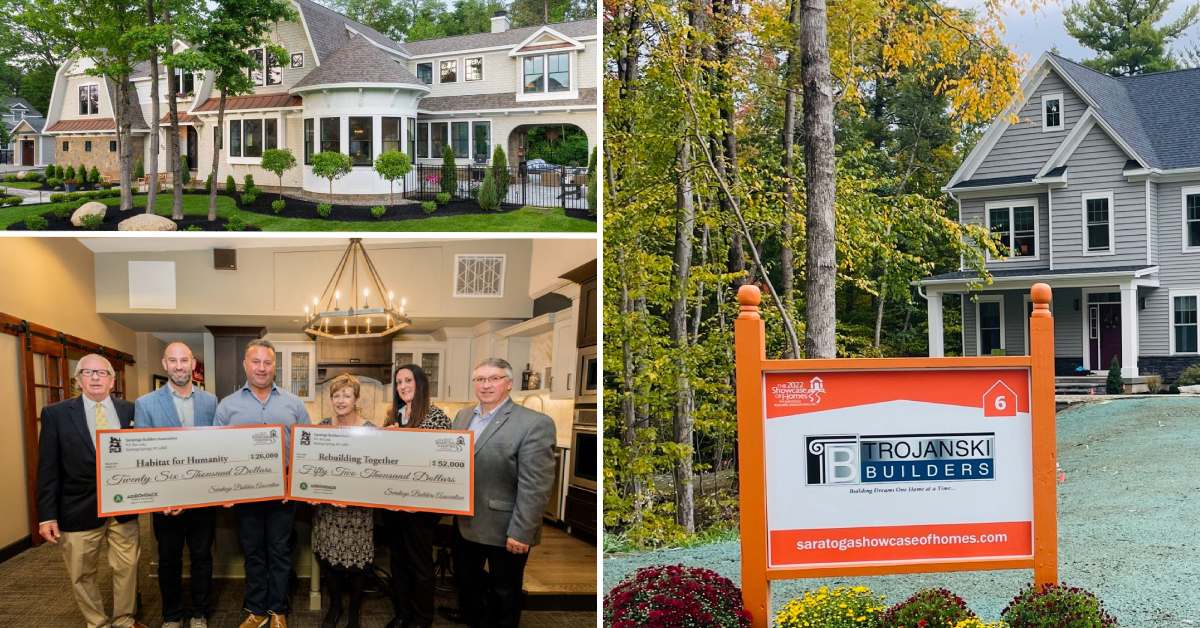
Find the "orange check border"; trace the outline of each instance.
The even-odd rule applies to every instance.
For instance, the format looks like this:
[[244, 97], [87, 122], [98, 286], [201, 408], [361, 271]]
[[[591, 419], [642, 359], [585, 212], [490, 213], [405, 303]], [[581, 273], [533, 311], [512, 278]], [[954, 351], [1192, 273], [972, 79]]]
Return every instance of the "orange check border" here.
[[[469, 507], [467, 511], [448, 509], [422, 508], [402, 508], [387, 504], [326, 499], [297, 496], [292, 494], [290, 471], [285, 486], [288, 499], [303, 502], [395, 510], [414, 512], [427, 512], [452, 515], [471, 516], [475, 514], [474, 492], [475, 488], [474, 463], [474, 433], [469, 430], [453, 430], [418, 428], [376, 428], [383, 432], [430, 432], [449, 435], [465, 435], [468, 440], [468, 447], [472, 454], [468, 459], [468, 499]], [[288, 460], [288, 470], [294, 466], [294, 456], [296, 444], [296, 430], [293, 429], [291, 453]], [[303, 429], [356, 429], [330, 425], [305, 425]]]
[[[103, 451], [100, 445], [103, 435], [111, 433], [130, 434], [160, 432], [174, 432], [212, 430], [230, 430], [276, 428], [286, 432], [284, 424], [249, 425], [213, 426], [169, 428], [136, 428], [97, 430], [95, 444], [96, 450], [97, 517], [101, 518], [151, 512], [161, 512], [177, 508], [187, 509], [279, 500], [286, 498], [287, 476], [286, 468], [281, 468], [281, 479], [285, 490], [278, 496], [228, 500], [218, 500], [210, 502], [162, 507], [107, 511], [102, 510], [101, 491], [101, 468]], [[281, 436], [279, 440], [281, 462], [286, 460], [284, 449], [284, 440]]]

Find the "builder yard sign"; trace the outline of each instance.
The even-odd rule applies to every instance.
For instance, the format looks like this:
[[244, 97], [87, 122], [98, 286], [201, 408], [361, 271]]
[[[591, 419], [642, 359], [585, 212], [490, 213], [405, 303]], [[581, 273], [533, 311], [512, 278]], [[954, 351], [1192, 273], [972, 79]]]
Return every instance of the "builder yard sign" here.
[[977, 358], [766, 360], [764, 329], [757, 307], [761, 296], [753, 286], [744, 286], [738, 294], [742, 309], [736, 328], [743, 595], [756, 627], [768, 625], [770, 581], [775, 579], [978, 569], [1034, 568], [1036, 582], [1056, 582], [1056, 546], [1052, 319], [1049, 312], [1050, 289], [1040, 284], [1033, 289], [1034, 312], [1030, 321], [1032, 355]]

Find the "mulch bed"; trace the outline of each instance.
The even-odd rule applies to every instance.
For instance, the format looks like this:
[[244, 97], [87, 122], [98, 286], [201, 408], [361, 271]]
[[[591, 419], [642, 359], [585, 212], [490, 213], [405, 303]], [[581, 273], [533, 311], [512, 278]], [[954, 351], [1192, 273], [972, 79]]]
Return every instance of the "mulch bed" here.
[[[374, 221], [418, 219], [430, 217], [504, 213], [519, 209], [521, 205], [503, 204], [496, 212], [488, 212], [481, 209], [475, 200], [454, 199], [445, 205], [441, 205], [431, 214], [426, 214], [419, 203], [411, 203], [396, 205], [384, 205], [388, 211], [380, 218], [373, 217], [369, 206], [333, 204], [331, 214], [326, 220], [370, 222]], [[245, 204], [238, 195], [238, 204], [241, 209], [267, 215], [300, 219], [321, 219], [316, 210], [318, 202], [299, 199], [285, 195], [286, 208], [277, 215], [271, 207], [271, 203], [279, 198], [278, 194], [261, 193], [253, 204]]]
[[[41, 215], [47, 220], [48, 225], [45, 230], [50, 231], [116, 231], [120, 222], [145, 211], [144, 207], [125, 212], [121, 212], [118, 208], [110, 207], [107, 212], [104, 221], [95, 229], [90, 229], [74, 226], [70, 221], [70, 216], [64, 219], [57, 218], [49, 212]], [[184, 231], [194, 225], [205, 231], [226, 231], [227, 219], [219, 218], [215, 221], [208, 221], [206, 217], [187, 217], [182, 220], [175, 221], [178, 227], [178, 231]], [[11, 231], [29, 231], [24, 221], [19, 221], [6, 228]], [[249, 231], [261, 231], [257, 226], [247, 225], [244, 230]]]

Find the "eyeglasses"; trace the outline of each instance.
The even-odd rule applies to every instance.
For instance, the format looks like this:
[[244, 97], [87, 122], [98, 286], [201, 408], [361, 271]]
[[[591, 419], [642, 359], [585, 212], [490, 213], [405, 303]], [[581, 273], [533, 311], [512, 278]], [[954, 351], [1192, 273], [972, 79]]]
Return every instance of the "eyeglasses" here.
[[78, 375], [83, 378], [89, 378], [93, 377], [104, 378], [109, 377], [113, 374], [106, 369], [79, 369]]
[[487, 383], [495, 384], [509, 377], [506, 375], [495, 375], [497, 376], [483, 377], [475, 377], [472, 379], [473, 383], [477, 385], [481, 385]]

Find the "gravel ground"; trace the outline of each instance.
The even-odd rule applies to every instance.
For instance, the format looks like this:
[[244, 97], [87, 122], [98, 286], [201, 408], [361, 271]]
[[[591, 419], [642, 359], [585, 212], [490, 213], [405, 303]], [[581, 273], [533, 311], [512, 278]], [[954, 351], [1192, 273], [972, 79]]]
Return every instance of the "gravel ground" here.
[[[1095, 592], [1124, 627], [1158, 628], [1200, 626], [1200, 545], [1197, 528], [1200, 523], [1200, 458], [1191, 451], [1193, 441], [1200, 442], [1200, 399], [1172, 396], [1094, 402], [1065, 409], [1057, 415], [1058, 456], [1067, 480], [1059, 486], [1059, 579]], [[996, 620], [1007, 603], [1033, 576], [1030, 570], [887, 576], [835, 580], [778, 582], [773, 585], [773, 608], [819, 584], [865, 584], [894, 603], [923, 587], [944, 586], [961, 595], [981, 618]], [[739, 583], [739, 547], [735, 541], [692, 548], [604, 556], [604, 590], [609, 590], [633, 570], [650, 564], [677, 563], [708, 567]]]

